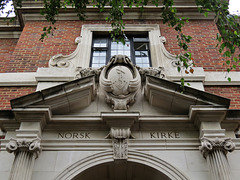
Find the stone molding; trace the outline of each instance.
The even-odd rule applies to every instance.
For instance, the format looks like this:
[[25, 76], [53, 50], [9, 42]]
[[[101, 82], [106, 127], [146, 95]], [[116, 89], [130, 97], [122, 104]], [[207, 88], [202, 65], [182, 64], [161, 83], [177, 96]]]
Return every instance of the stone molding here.
[[203, 137], [202, 139], [201, 137], [201, 143], [200, 150], [203, 155], [204, 158], [206, 158], [209, 154], [210, 153], [216, 150], [220, 150], [226, 154], [229, 152], [230, 152], [234, 151], [235, 147], [235, 145], [231, 139], [232, 138], [218, 138], [212, 139]]
[[[206, 105], [196, 106], [192, 106], [189, 111], [189, 117], [199, 129], [200, 127], [202, 122], [218, 122], [220, 123], [225, 120], [225, 117], [226, 119], [228, 108], [227, 110], [227, 105], [230, 104], [230, 101], [229, 100], [223, 98], [221, 103], [222, 105], [220, 106]], [[226, 107], [223, 107], [223, 105], [224, 103]], [[219, 101], [220, 103], [220, 98]], [[209, 97], [208, 98], [209, 100]]]
[[[39, 81], [63, 82], [71, 81], [80, 77], [82, 74], [86, 74], [85, 69], [86, 68], [78, 67], [73, 70], [52, 68], [38, 68], [37, 74], [36, 72], [31, 73], [27, 72], [17, 73], [0, 73], [0, 87], [3, 86], [36, 86]], [[240, 76], [240, 72], [230, 72], [229, 75], [232, 79], [230, 83], [226, 78], [226, 72], [205, 72], [200, 76], [194, 72], [192, 77], [184, 76], [185, 80], [198, 81], [196, 82], [203, 81], [204, 86], [221, 85], [231, 86], [234, 85], [240, 85], [240, 81], [238, 77]], [[150, 75], [154, 74], [158, 75], [157, 70], [161, 78], [166, 78], [163, 68], [151, 67], [154, 69], [150, 72], [146, 72], [144, 68], [139, 69], [140, 75], [145, 74]], [[168, 79], [174, 81], [180, 81], [180, 74], [176, 75], [168, 75]], [[95, 70], [92, 68], [93, 72]], [[77, 72], [75, 74], [74, 70]]]
[[21, 35], [21, 31], [20, 30], [18, 31], [11, 31], [10, 29], [16, 29], [21, 27], [18, 25], [0, 25], [0, 29], [3, 28], [4, 28], [8, 29], [8, 30], [4, 32], [0, 32], [0, 39], [4, 39], [8, 38], [13, 39], [19, 39], [20, 35]]
[[[177, 168], [165, 161], [157, 157], [138, 151], [133, 150], [129, 150], [128, 155], [128, 157], [127, 161], [132, 162], [141, 163], [146, 165], [164, 174], [170, 178], [168, 179], [181, 180], [189, 180], [189, 178], [182, 172]], [[69, 180], [73, 179], [78, 175], [86, 170], [86, 167], [90, 168], [95, 166], [101, 164], [114, 161], [112, 157], [112, 153], [111, 149], [106, 151], [94, 154], [78, 161], [72, 164], [57, 175], [55, 179], [58, 180]]]
[[40, 153], [42, 148], [41, 149], [40, 143], [41, 139], [40, 138], [30, 139], [17, 139], [11, 138], [6, 146], [6, 150], [10, 153], [14, 152], [14, 154], [15, 154], [20, 151], [27, 151], [34, 154], [36, 158], [37, 158]]

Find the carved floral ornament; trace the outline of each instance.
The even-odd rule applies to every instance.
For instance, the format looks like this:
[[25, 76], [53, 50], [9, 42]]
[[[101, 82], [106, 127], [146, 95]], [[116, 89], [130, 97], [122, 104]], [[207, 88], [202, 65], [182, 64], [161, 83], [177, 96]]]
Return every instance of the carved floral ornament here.
[[110, 136], [112, 138], [113, 152], [113, 158], [116, 159], [127, 159], [128, 157], [128, 140], [131, 136], [132, 138], [130, 128], [111, 128], [111, 130], [108, 136]]
[[15, 139], [11, 138], [9, 142], [6, 146], [6, 150], [10, 153], [14, 152], [15, 154], [19, 151], [28, 151], [36, 155], [36, 159], [41, 151], [40, 140], [39, 138], [33, 139]]
[[201, 144], [200, 149], [205, 159], [212, 151], [219, 150], [220, 150], [226, 154], [229, 152], [230, 152], [234, 151], [235, 147], [235, 145], [231, 139], [232, 138], [218, 138], [212, 139], [203, 137], [202, 139], [201, 137]]

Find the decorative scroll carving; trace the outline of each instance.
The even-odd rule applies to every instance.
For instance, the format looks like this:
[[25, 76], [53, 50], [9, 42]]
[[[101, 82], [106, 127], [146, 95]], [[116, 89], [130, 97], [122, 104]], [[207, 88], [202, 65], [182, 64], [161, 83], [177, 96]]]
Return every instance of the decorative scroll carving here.
[[103, 67], [97, 69], [95, 68], [90, 68], [92, 67], [86, 68], [79, 67], [77, 68], [76, 69], [76, 74], [75, 79], [77, 79], [88, 76], [93, 75], [95, 76], [97, 82], [98, 80], [99, 82], [99, 77], [103, 68]]
[[40, 140], [39, 138], [33, 139], [15, 139], [11, 138], [9, 142], [6, 146], [6, 150], [10, 153], [14, 152], [15, 154], [19, 151], [27, 151], [32, 153], [36, 155], [36, 159], [41, 151]]
[[235, 149], [235, 145], [232, 141], [231, 138], [221, 138], [209, 139], [204, 137], [202, 138], [201, 139], [201, 145], [200, 149], [204, 157], [205, 158], [206, 158], [208, 154], [215, 150], [221, 150], [225, 155], [229, 152], [231, 152]]
[[131, 134], [130, 128], [117, 129], [111, 128], [110, 134], [109, 134], [112, 139], [113, 149], [113, 158], [116, 159], [127, 159], [128, 155], [128, 139], [130, 138]]
[[105, 94], [106, 102], [112, 105], [113, 110], [127, 110], [130, 104], [135, 102], [135, 97], [141, 85], [141, 78], [139, 72], [128, 57], [124, 55], [114, 55], [110, 60], [108, 64], [103, 69], [101, 73], [99, 81], [100, 81], [100, 86], [103, 90]]
[[66, 59], [64, 55], [60, 54], [58, 54], [54, 56], [49, 60], [49, 66], [55, 67], [66, 68], [70, 66], [70, 61], [69, 63], [68, 59]]
[[75, 40], [75, 43], [78, 44], [77, 48], [75, 50], [72, 54], [68, 55], [64, 55], [60, 54], [54, 55], [49, 61], [49, 67], [66, 68], [75, 67], [76, 63], [76, 62], [79, 58], [80, 54], [80, 49], [81, 37], [77, 37]]

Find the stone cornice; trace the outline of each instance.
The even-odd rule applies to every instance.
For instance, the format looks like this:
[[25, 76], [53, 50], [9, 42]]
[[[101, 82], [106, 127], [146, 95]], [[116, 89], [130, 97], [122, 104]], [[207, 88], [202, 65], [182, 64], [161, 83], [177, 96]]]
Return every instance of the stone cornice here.
[[[44, 16], [40, 15], [40, 11], [43, 7], [43, 1], [22, 1], [22, 8], [17, 8], [18, 20], [16, 20], [17, 26], [12, 26], [10, 25], [4, 26], [0, 24], [0, 30], [19, 31], [21, 31], [25, 25], [26, 21], [32, 21], [45, 20]], [[143, 9], [145, 10], [141, 12], [140, 8], [134, 7], [131, 8], [125, 7], [125, 14], [124, 19], [138, 19], [147, 20], [154, 19], [154, 20], [158, 19], [162, 19], [161, 14], [161, 10], [162, 6], [160, 4], [157, 8], [155, 5], [149, 5]], [[191, 19], [213, 19], [214, 15], [210, 12], [207, 18], [202, 14], [198, 13], [198, 8], [193, 0], [184, 1], [180, 0], [175, 0], [174, 6], [178, 11], [177, 15], [183, 17], [188, 17]], [[105, 22], [105, 17], [107, 17], [107, 12], [111, 8], [107, 6], [105, 8], [105, 12], [99, 14], [99, 10], [91, 5], [87, 5], [86, 16], [88, 17], [87, 20], [104, 20]], [[80, 20], [72, 7], [68, 7], [67, 9], [61, 9], [59, 15], [55, 18], [58, 20]]]
[[226, 118], [227, 112], [228, 109], [224, 107], [218, 106], [220, 107], [208, 106], [203, 106], [197, 105], [199, 106], [193, 106], [190, 108], [189, 115], [190, 120], [194, 122], [194, 124], [198, 127], [200, 127], [201, 122], [217, 122], [221, 123]]
[[[53, 69], [54, 68], [39, 68], [37, 72], [30, 72], [8, 73], [0, 73], [0, 86], [36, 86], [38, 82], [44, 81], [59, 82], [66, 82], [74, 80], [74, 79], [76, 75], [75, 70], [63, 69], [58, 70], [57, 68]], [[184, 76], [186, 83], [187, 81], [194, 82], [203, 82], [205, 86], [212, 86], [217, 85], [215, 86], [226, 85], [224, 86], [240, 85], [240, 81], [238, 77], [240, 76], [240, 72], [232, 72], [228, 73], [224, 72], [203, 72], [195, 74], [195, 71], [193, 75], [193, 76], [188, 75]], [[174, 74], [173, 74], [166, 76], [169, 80], [177, 82], [181, 80], [182, 74], [178, 73]], [[226, 75], [232, 79], [231, 81], [227, 81]]]
[[15, 116], [15, 119], [19, 122], [40, 122], [41, 128], [43, 129], [46, 125], [47, 123], [50, 119], [52, 115], [51, 112], [50, 108], [46, 107], [39, 107], [35, 106], [37, 107], [20, 108], [13, 108], [13, 110], [12, 110]]

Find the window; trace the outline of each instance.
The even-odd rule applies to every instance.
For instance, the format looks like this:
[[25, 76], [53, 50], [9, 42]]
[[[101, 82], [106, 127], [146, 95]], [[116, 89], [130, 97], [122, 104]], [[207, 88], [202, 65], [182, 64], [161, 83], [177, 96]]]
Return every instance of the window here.
[[109, 35], [105, 34], [95, 33], [93, 34], [92, 51], [90, 66], [93, 67], [100, 67], [107, 64], [111, 57], [115, 55], [126, 55], [130, 58], [133, 63], [141, 67], [147, 67], [151, 66], [150, 61], [149, 42], [148, 33], [146, 32], [128, 32], [125, 45], [119, 42], [119, 43], [112, 41], [112, 40]]

